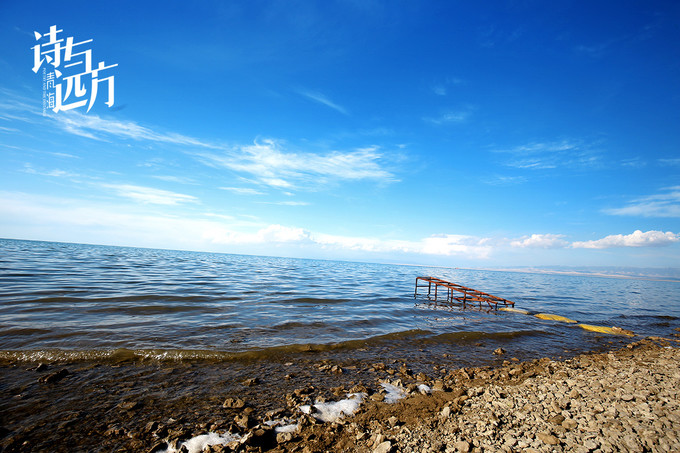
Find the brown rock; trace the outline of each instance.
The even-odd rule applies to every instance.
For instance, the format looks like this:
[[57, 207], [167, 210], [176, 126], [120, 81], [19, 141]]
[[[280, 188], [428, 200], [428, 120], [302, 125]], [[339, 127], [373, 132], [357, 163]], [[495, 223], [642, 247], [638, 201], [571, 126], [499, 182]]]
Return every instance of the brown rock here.
[[565, 419], [565, 417], [560, 414], [558, 414], [549, 418], [548, 421], [556, 425], [561, 425], [562, 423]]
[[455, 448], [457, 452], [464, 453], [468, 453], [470, 450], [470, 444], [466, 441], [459, 441], [454, 444], [454, 448]]
[[549, 445], [555, 445], [559, 444], [559, 439], [553, 435], [549, 433], [544, 432], [541, 432], [537, 433], [537, 438], [541, 440], [543, 442]]
[[259, 378], [255, 378], [250, 378], [245, 380], [243, 383], [246, 386], [254, 386], [259, 384], [260, 382]]
[[223, 406], [225, 408], [234, 408], [239, 409], [244, 407], [245, 406], [245, 402], [243, 399], [239, 398], [228, 398], [224, 401]]
[[578, 424], [575, 420], [571, 419], [565, 419], [560, 425], [566, 429], [571, 430], [577, 427], [579, 425]]
[[238, 426], [244, 429], [246, 429], [250, 428], [254, 424], [250, 418], [247, 414], [240, 414], [235, 417], [234, 420]]
[[292, 441], [293, 437], [293, 433], [289, 432], [283, 432], [281, 433], [277, 433], [276, 438], [277, 443], [284, 443]]

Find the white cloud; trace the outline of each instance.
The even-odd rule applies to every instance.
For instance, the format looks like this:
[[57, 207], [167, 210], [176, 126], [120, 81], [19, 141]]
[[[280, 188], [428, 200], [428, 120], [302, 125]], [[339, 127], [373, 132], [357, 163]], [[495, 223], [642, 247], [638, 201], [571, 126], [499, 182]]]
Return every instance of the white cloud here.
[[299, 90], [298, 93], [303, 96], [309, 99], [319, 103], [339, 112], [345, 115], [348, 115], [348, 111], [343, 107], [333, 102], [329, 99], [323, 94], [318, 92], [306, 90]]
[[105, 188], [114, 190], [119, 195], [144, 204], [173, 205], [190, 202], [198, 202], [197, 198], [192, 196], [154, 188], [127, 184], [102, 184], [101, 186]]
[[50, 116], [57, 126], [66, 132], [85, 137], [98, 140], [105, 140], [107, 136], [111, 136], [142, 141], [142, 140], [179, 145], [216, 149], [221, 147], [189, 136], [176, 133], [160, 133], [131, 121], [127, 121], [103, 118], [93, 114], [84, 114], [72, 111]]
[[263, 195], [264, 193], [255, 189], [251, 188], [233, 187], [220, 187], [221, 190], [229, 191], [230, 192], [241, 195]]
[[260, 184], [278, 188], [291, 188], [301, 185], [326, 183], [330, 180], [355, 180], [370, 179], [385, 182], [395, 181], [395, 177], [380, 164], [383, 158], [377, 147], [361, 148], [344, 152], [335, 151], [324, 155], [305, 152], [287, 152], [276, 141], [267, 139], [248, 146], [242, 146], [224, 154], [206, 153], [199, 154], [205, 163], [217, 167], [227, 168], [234, 171], [251, 174]]
[[442, 85], [436, 85], [432, 87], [432, 92], [433, 90], [434, 94], [441, 96], [446, 96], [447, 94], [447, 90], [446, 86]]
[[58, 178], [78, 178], [82, 176], [72, 172], [65, 171], [60, 169], [44, 170], [37, 170], [29, 163], [25, 163], [23, 172], [37, 175], [48, 176]]
[[452, 85], [459, 85], [463, 83], [462, 79], [452, 77], [448, 77], [441, 83], [437, 83], [432, 86], [433, 93], [439, 96], [446, 96], [448, 93], [448, 87]]
[[551, 142], [534, 142], [508, 149], [498, 149], [493, 152], [507, 154], [513, 156], [503, 164], [514, 168], [535, 170], [550, 169], [561, 167], [572, 168], [578, 168], [591, 167], [599, 165], [600, 157], [597, 152], [592, 149], [592, 146], [583, 144], [577, 141], [566, 140]]
[[[513, 250], [536, 248], [569, 248], [562, 235], [552, 234], [536, 234], [524, 236], [515, 240], [452, 234], [435, 235], [413, 240], [405, 240], [325, 234], [290, 225], [268, 224], [258, 219], [244, 220], [247, 216], [233, 216], [213, 213], [191, 214], [179, 212], [173, 205], [194, 201], [193, 197], [138, 186], [120, 185], [108, 185], [111, 189], [145, 204], [96, 202], [83, 199], [72, 199], [33, 195], [17, 192], [0, 192], [0, 235], [10, 237], [141, 246], [241, 253], [271, 253], [274, 247], [285, 251], [306, 250], [305, 255], [314, 256], [314, 252], [343, 254], [347, 252], [363, 253], [365, 258], [372, 256], [392, 256], [392, 260], [404, 255], [419, 256], [445, 256], [476, 260], [488, 260]], [[636, 231], [629, 235], [612, 235], [598, 240], [572, 243], [573, 248], [641, 247], [671, 245], [680, 241], [680, 234], [657, 231]]]
[[533, 234], [529, 236], [523, 236], [522, 238], [514, 240], [510, 242], [511, 247], [526, 248], [563, 248], [570, 244], [563, 239], [564, 235], [556, 234]]
[[485, 177], [483, 180], [484, 183], [491, 185], [510, 185], [521, 184], [527, 182], [527, 178], [523, 176], [515, 176], [493, 175], [495, 176]]
[[680, 217], [680, 186], [674, 186], [663, 189], [664, 192], [657, 194], [631, 200], [627, 206], [620, 208], [605, 209], [604, 213], [615, 215], [651, 217]]
[[436, 255], [461, 255], [472, 256], [478, 258], [488, 258], [493, 249], [489, 238], [480, 238], [472, 236], [448, 234], [442, 235], [434, 235], [422, 240], [422, 246], [420, 249], [422, 253]]
[[652, 230], [645, 232], [637, 230], [630, 235], [611, 235], [601, 239], [581, 242], [575, 242], [571, 245], [575, 248], [582, 248], [601, 249], [617, 247], [643, 247], [666, 246], [680, 241], [680, 234], [676, 234], [671, 232], [664, 232]]
[[[97, 115], [70, 111], [48, 116], [54, 126], [68, 133], [96, 140], [125, 139], [181, 146], [182, 151], [208, 165], [253, 175], [256, 182], [267, 186], [284, 189], [313, 185], [318, 186], [339, 180], [374, 180], [382, 183], [398, 181], [384, 165], [384, 156], [376, 145], [345, 151], [335, 151], [324, 154], [309, 152], [291, 152], [284, 150], [275, 140], [263, 140], [250, 145], [228, 146], [173, 132], [159, 132], [135, 122], [101, 117]], [[16, 119], [29, 122], [39, 116], [42, 125], [46, 120], [37, 109], [33, 109], [13, 94], [11, 101], [0, 102], [0, 119]], [[307, 97], [342, 112], [347, 111], [316, 92], [301, 92]], [[144, 166], [158, 166], [162, 161], [157, 158], [145, 162]], [[29, 114], [30, 118], [15, 116], [16, 112]]]
[[193, 179], [187, 177], [170, 175], [151, 175], [152, 178], [158, 179], [163, 181], [172, 182], [183, 184], [197, 184]]
[[[173, 248], [186, 248], [196, 250], [215, 250], [215, 246], [226, 245], [231, 250], [249, 251], [246, 246], [288, 245], [292, 246], [314, 247], [320, 250], [356, 251], [372, 253], [391, 252], [422, 255], [458, 256], [468, 258], [488, 258], [493, 251], [490, 239], [459, 235], [436, 235], [413, 241], [333, 235], [310, 231], [299, 227], [250, 221], [245, 223], [229, 216], [209, 213], [202, 218], [173, 215], [152, 209], [153, 207], [130, 204], [94, 203], [86, 200], [39, 196], [16, 192], [0, 192], [0, 230], [5, 237], [35, 237], [49, 240], [82, 241], [113, 244], [122, 242], [128, 245]], [[177, 200], [163, 191], [160, 195], [146, 188], [118, 186], [120, 190], [144, 202], [162, 204], [184, 202], [184, 197]]]
[[448, 111], [444, 113], [437, 117], [427, 117], [423, 119], [426, 121], [437, 125], [448, 124], [452, 124], [465, 122], [471, 115], [470, 111]]
[[311, 238], [311, 233], [305, 229], [294, 227], [290, 227], [277, 224], [273, 224], [252, 232], [247, 232], [235, 231], [226, 226], [216, 226], [208, 229], [202, 236], [211, 242], [217, 244], [256, 244], [309, 243], [313, 242]]
[[306, 206], [310, 204], [310, 203], [302, 201], [280, 201], [276, 202], [261, 202], [259, 203], [266, 204], [276, 205], [287, 206]]

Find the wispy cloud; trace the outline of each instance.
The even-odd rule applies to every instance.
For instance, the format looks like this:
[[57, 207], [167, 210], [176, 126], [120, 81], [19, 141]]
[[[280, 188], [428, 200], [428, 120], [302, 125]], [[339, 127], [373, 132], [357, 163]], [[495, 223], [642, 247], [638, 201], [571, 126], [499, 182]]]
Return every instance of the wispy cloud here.
[[33, 167], [30, 163], [26, 163], [24, 166], [23, 172], [30, 174], [60, 178], [67, 178], [72, 179], [82, 177], [79, 174], [72, 172], [59, 169], [53, 169], [49, 170], [37, 169]]
[[15, 120], [34, 124], [43, 121], [42, 110], [37, 108], [34, 101], [11, 90], [0, 88], [0, 120], [9, 121]]
[[663, 189], [662, 193], [639, 198], [631, 200], [628, 205], [620, 208], [605, 209], [603, 212], [613, 215], [650, 217], [680, 217], [680, 186], [674, 186]]
[[176, 205], [182, 203], [196, 203], [198, 199], [192, 196], [154, 188], [127, 184], [102, 184], [101, 187], [115, 191], [120, 196], [128, 198], [140, 203], [146, 204], [169, 205]]
[[262, 195], [265, 193], [258, 190], [252, 188], [232, 187], [220, 187], [221, 191], [222, 190], [228, 191], [239, 195]]
[[310, 204], [310, 203], [302, 201], [275, 201], [271, 202], [261, 202], [259, 203], [275, 205], [288, 206], [306, 206]]
[[459, 85], [463, 83], [463, 80], [453, 77], [447, 77], [444, 81], [436, 83], [431, 87], [434, 94], [441, 96], [446, 96], [448, 93], [449, 87], [455, 85]]
[[497, 149], [493, 152], [512, 156], [503, 163], [509, 167], [534, 170], [551, 169], [560, 167], [567, 168], [587, 168], [598, 166], [600, 161], [599, 153], [590, 145], [584, 144], [578, 141], [563, 140], [552, 142], [533, 142], [507, 149]]
[[[378, 146], [369, 146], [346, 151], [335, 151], [322, 154], [311, 152], [292, 152], [286, 150], [275, 140], [263, 140], [250, 145], [239, 145], [229, 146], [174, 132], [160, 132], [132, 121], [113, 119], [91, 114], [85, 115], [78, 112], [63, 112], [49, 117], [53, 125], [64, 132], [96, 140], [107, 141], [117, 139], [143, 141], [180, 146], [183, 152], [214, 168], [224, 168], [251, 176], [251, 180], [259, 184], [280, 189], [291, 189], [301, 187], [316, 187], [338, 181], [372, 180], [382, 183], [397, 181], [393, 173], [386, 168], [386, 159]], [[346, 113], [344, 109], [318, 93], [301, 92], [309, 98]], [[32, 111], [19, 99], [11, 103], [11, 111], [37, 115], [39, 111]], [[162, 161], [157, 158], [141, 164], [147, 166], [158, 166]], [[6, 110], [0, 102], [0, 115]]]
[[658, 159], [658, 161], [661, 165], [668, 166], [680, 166], [680, 158], [661, 158], [663, 159]]
[[172, 132], [162, 133], [141, 125], [135, 122], [106, 118], [91, 114], [86, 115], [75, 111], [69, 111], [50, 117], [58, 127], [67, 132], [77, 135], [97, 140], [106, 140], [110, 137], [171, 144], [214, 149], [221, 149], [218, 145], [185, 135]]
[[511, 247], [524, 248], [544, 248], [548, 249], [553, 248], [563, 248], [569, 245], [569, 242], [563, 239], [565, 235], [555, 234], [531, 234], [533, 235], [523, 237], [510, 242]]
[[483, 182], [490, 185], [495, 185], [500, 186], [521, 184], [527, 182], [527, 178], [523, 176], [494, 175], [483, 179]]
[[166, 175], [151, 175], [152, 178], [168, 182], [173, 182], [183, 184], [196, 184], [196, 181], [191, 178], [182, 176]]
[[646, 166], [647, 162], [638, 157], [634, 157], [636, 158], [631, 158], [622, 160], [621, 163], [622, 166], [632, 168], [642, 168]]
[[441, 84], [437, 84], [432, 87], [432, 89], [433, 93], [439, 96], [446, 96], [447, 94], [447, 87]]
[[598, 240], [594, 240], [579, 242], [575, 242], [571, 245], [575, 248], [602, 249], [618, 247], [648, 247], [667, 246], [680, 241], [680, 235], [672, 232], [664, 232], [653, 230], [645, 232], [637, 230], [631, 234], [627, 235], [616, 234], [618, 235], [610, 235]]
[[451, 110], [447, 111], [436, 117], [426, 117], [422, 119], [425, 121], [436, 125], [453, 124], [466, 122], [471, 115], [471, 110], [463, 110], [455, 111]]
[[343, 107], [332, 101], [326, 96], [319, 92], [307, 90], [298, 90], [297, 93], [311, 100], [326, 106], [341, 113], [345, 115], [349, 115], [348, 111]]
[[263, 140], [252, 145], [239, 147], [231, 151], [220, 154], [212, 153], [199, 153], [204, 162], [215, 167], [227, 168], [237, 172], [250, 174], [260, 184], [281, 189], [322, 184], [337, 180], [374, 180], [382, 182], [396, 181], [394, 175], [382, 166], [383, 156], [376, 147], [362, 148], [344, 152], [336, 151], [324, 155], [306, 152], [289, 152], [274, 140]]
[[34, 124], [39, 123], [43, 127], [47, 121], [59, 130], [72, 134], [96, 140], [107, 141], [112, 138], [137, 140], [214, 149], [218, 149], [222, 146], [179, 133], [169, 132], [159, 132], [131, 121], [102, 117], [95, 114], [85, 114], [75, 111], [67, 111], [54, 114], [50, 112], [44, 117], [42, 110], [35, 107], [35, 102], [11, 90], [0, 89], [0, 93], [5, 97], [0, 103], [0, 120], [14, 120]]

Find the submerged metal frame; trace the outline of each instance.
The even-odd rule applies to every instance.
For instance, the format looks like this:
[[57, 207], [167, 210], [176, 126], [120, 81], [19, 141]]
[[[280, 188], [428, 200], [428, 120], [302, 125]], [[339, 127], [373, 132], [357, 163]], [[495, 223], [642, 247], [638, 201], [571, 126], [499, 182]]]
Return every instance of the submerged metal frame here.
[[[438, 301], [438, 291], [439, 287], [446, 288], [446, 302], [452, 304], [456, 301], [462, 303], [462, 307], [466, 308], [469, 303], [475, 302], [479, 302], [479, 308], [482, 308], [482, 303], [486, 302], [490, 308], [498, 309], [498, 304], [515, 307], [513, 302], [503, 298], [447, 281], [436, 277], [423, 276], [416, 278], [414, 296], [416, 299], [418, 295], [418, 288], [428, 287], [427, 296], [428, 300]], [[427, 284], [419, 284], [419, 281], [427, 282]], [[434, 284], [434, 295], [432, 295], [432, 288]], [[462, 292], [462, 296], [457, 294]]]

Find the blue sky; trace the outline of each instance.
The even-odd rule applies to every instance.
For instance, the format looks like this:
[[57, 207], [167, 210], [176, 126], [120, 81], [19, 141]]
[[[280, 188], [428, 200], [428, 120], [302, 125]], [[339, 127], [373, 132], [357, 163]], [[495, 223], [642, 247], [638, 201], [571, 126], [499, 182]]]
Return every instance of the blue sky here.
[[[676, 2], [544, 1], [470, 2], [371, 1], [109, 2], [22, 2], [10, 0], [0, 3], [0, 178], [0, 237], [271, 255], [470, 267], [566, 265], [594, 266], [680, 267], [680, 5]], [[89, 39], [93, 63], [118, 64], [106, 73], [114, 76], [115, 102], [109, 107], [102, 87], [89, 113], [85, 108], [42, 112], [42, 74], [33, 72], [33, 47], [54, 24], [76, 42]]]

